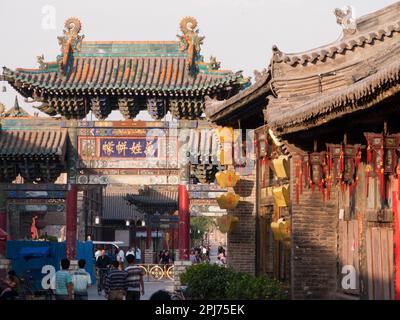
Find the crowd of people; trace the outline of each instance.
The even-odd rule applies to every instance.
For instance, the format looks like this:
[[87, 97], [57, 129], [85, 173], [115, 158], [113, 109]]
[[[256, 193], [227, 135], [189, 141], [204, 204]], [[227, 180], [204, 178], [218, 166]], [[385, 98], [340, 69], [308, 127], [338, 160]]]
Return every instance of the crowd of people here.
[[105, 249], [100, 249], [100, 251], [95, 253], [96, 261], [95, 267], [96, 266], [98, 282], [98, 293], [101, 294], [103, 290], [107, 299], [110, 300], [140, 300], [140, 296], [144, 294], [144, 290], [143, 271], [138, 264], [141, 263], [141, 253], [140, 248], [132, 247], [124, 254], [123, 249], [117, 249], [114, 255], [110, 257], [106, 252]]
[[[189, 257], [192, 264], [205, 263], [210, 263], [210, 253], [211, 249], [208, 245], [208, 247], [200, 246], [201, 247], [196, 247], [191, 249], [190, 251], [190, 255]], [[226, 254], [225, 249], [221, 246], [219, 246], [218, 249], [217, 259], [216, 264], [222, 265], [226, 265]]]

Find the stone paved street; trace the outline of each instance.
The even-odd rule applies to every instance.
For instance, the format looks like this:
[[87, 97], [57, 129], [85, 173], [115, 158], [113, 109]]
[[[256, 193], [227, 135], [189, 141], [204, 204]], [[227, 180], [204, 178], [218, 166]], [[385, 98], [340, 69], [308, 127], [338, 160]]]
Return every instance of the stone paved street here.
[[[145, 295], [141, 297], [141, 300], [149, 300], [150, 296], [155, 292], [162, 289], [167, 289], [165, 290], [172, 291], [173, 289], [173, 282], [171, 281], [154, 281], [152, 282], [145, 282]], [[96, 286], [94, 286], [89, 289], [89, 300], [106, 300], [104, 296], [104, 294], [100, 296], [98, 295]]]

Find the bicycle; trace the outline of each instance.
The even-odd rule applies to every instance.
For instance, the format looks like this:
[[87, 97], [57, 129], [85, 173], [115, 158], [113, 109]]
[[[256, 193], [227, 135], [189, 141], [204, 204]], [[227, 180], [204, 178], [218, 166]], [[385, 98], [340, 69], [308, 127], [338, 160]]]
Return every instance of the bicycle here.
[[97, 268], [97, 279], [98, 279], [97, 283], [97, 287], [98, 295], [101, 295], [103, 290], [104, 290], [105, 286], [106, 277], [108, 274], [109, 269], [107, 268]]
[[18, 294], [17, 299], [22, 300], [27, 300], [31, 299], [35, 297], [44, 297], [45, 300], [54, 300], [55, 297], [54, 292], [51, 288], [47, 289], [37, 289], [34, 284], [34, 278], [32, 275], [30, 270], [29, 270], [25, 272], [21, 278], [19, 278], [20, 282], [20, 288]]

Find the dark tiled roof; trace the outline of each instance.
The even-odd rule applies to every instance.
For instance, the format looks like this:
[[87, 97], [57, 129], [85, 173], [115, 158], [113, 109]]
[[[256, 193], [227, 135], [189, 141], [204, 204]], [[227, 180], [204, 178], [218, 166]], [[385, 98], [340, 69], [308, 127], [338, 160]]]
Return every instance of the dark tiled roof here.
[[168, 210], [168, 211], [178, 209], [178, 192], [169, 190], [156, 190], [148, 188], [144, 190], [139, 190], [139, 194], [130, 194], [126, 195], [126, 199], [131, 203], [137, 206], [148, 213], [153, 213], [157, 211], [162, 213], [163, 209]]
[[81, 52], [74, 52], [65, 75], [59, 72], [57, 64], [49, 62], [45, 69], [25, 69], [19, 68], [14, 71], [4, 67], [4, 77], [12, 83], [19, 82], [28, 87], [40, 89], [50, 93], [58, 91], [88, 92], [116, 90], [132, 91], [136, 93], [154, 91], [172, 92], [210, 90], [212, 91], [233, 84], [239, 84], [243, 79], [241, 72], [235, 73], [228, 70], [212, 70], [206, 62], [196, 61], [198, 71], [194, 77], [186, 66], [188, 53], [179, 51], [179, 42], [175, 41], [168, 42], [83, 42]]
[[64, 159], [67, 142], [67, 129], [55, 129], [51, 130], [0, 130], [0, 158], [8, 160], [24, 158], [34, 159], [33, 160], [52, 157], [50, 158]]
[[139, 210], [136, 206], [130, 205], [126, 199], [125, 200], [126, 193], [120, 192], [107, 192], [107, 189], [103, 195], [103, 207], [102, 218], [106, 220], [124, 220], [143, 219], [143, 212]]
[[241, 91], [237, 94], [226, 100], [218, 101], [211, 99], [206, 99], [205, 104], [205, 113], [208, 119], [214, 123], [221, 124], [232, 123], [234, 118], [233, 115], [235, 113], [237, 118], [253, 117], [255, 113], [261, 114], [261, 111], [268, 102], [264, 99], [261, 103], [261, 108], [255, 108], [256, 101], [262, 97], [265, 99], [266, 95], [270, 92], [269, 82], [270, 80], [270, 70], [265, 70], [261, 73], [255, 71], [256, 78], [256, 82], [244, 90]]

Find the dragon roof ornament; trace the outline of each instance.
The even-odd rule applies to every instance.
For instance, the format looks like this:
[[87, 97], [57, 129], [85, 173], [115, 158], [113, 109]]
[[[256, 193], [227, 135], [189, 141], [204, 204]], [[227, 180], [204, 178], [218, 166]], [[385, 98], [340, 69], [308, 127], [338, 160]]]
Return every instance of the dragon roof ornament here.
[[336, 22], [340, 25], [341, 25], [343, 29], [343, 33], [346, 35], [350, 35], [355, 33], [357, 30], [357, 25], [356, 20], [354, 16], [354, 11], [352, 7], [348, 5], [344, 7], [340, 9], [341, 8], [337, 8], [333, 11], [336, 17]]
[[195, 74], [196, 70], [195, 68], [196, 66], [195, 62], [199, 59], [200, 52], [203, 41], [205, 37], [199, 35], [199, 31], [197, 28], [198, 24], [196, 19], [193, 17], [184, 17], [180, 23], [180, 29], [183, 35], [177, 35], [180, 41], [179, 48], [180, 51], [188, 51], [188, 58], [186, 64], [186, 68], [191, 71], [191, 74]]
[[62, 53], [62, 58], [59, 59], [59, 66], [61, 70], [65, 74], [67, 68], [69, 57], [71, 52], [80, 51], [82, 42], [84, 38], [84, 35], [79, 35], [82, 26], [80, 20], [74, 17], [71, 17], [65, 21], [64, 28], [62, 36], [57, 37]]

